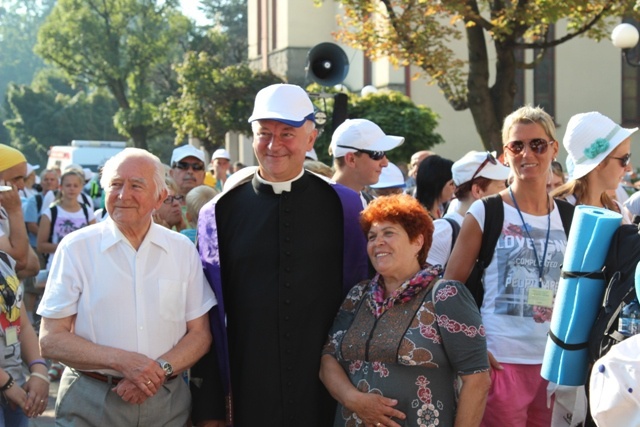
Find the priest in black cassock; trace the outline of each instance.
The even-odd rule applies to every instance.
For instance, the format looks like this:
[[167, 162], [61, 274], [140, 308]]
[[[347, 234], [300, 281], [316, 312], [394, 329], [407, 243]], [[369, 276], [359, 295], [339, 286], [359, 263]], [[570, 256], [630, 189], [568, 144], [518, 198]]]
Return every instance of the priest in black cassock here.
[[192, 370], [193, 420], [195, 425], [222, 426], [230, 424], [235, 426], [326, 427], [332, 425], [335, 403], [319, 380], [320, 353], [335, 315], [347, 291], [354, 285], [367, 277], [366, 241], [358, 223], [362, 204], [357, 192], [304, 170], [305, 153], [312, 148], [317, 134], [314, 121], [314, 108], [306, 92], [297, 85], [279, 84], [262, 89], [256, 96], [253, 114], [249, 119], [254, 135], [253, 147], [259, 164], [257, 168], [245, 168], [228, 178], [224, 191], [201, 210], [198, 227], [198, 245], [205, 272], [219, 302], [210, 315], [214, 342], [210, 353]]

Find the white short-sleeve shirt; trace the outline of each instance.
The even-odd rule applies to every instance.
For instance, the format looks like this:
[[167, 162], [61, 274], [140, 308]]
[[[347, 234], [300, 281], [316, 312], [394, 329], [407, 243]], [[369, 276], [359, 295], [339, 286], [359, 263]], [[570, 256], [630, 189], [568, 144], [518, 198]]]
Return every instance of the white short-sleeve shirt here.
[[[446, 219], [438, 219], [434, 221], [434, 231], [432, 240], [432, 244], [428, 252], [427, 261], [430, 265], [440, 265], [444, 268], [447, 263], [451, 253], [452, 247], [453, 230], [451, 225]], [[457, 212], [452, 212], [454, 213], [444, 215], [446, 218], [450, 218], [456, 221], [461, 227], [464, 217]]]
[[110, 218], [109, 219], [94, 226], [81, 229], [62, 240], [54, 256], [44, 295], [37, 313], [43, 317], [57, 319], [76, 315], [74, 334], [95, 343], [140, 353], [154, 359], [172, 349], [186, 333], [186, 323], [201, 316], [217, 303], [215, 296], [204, 278], [202, 266], [195, 245], [186, 237], [153, 223], [137, 252]]

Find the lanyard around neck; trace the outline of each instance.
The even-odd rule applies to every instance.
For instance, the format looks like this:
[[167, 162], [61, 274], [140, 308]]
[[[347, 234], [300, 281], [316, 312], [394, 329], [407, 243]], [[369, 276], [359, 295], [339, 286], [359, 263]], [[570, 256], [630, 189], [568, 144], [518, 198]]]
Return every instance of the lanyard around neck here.
[[547, 213], [548, 220], [545, 244], [543, 253], [542, 260], [539, 260], [537, 253], [536, 246], [534, 241], [531, 236], [529, 232], [529, 226], [525, 222], [524, 218], [520, 209], [510, 186], [509, 187], [509, 193], [515, 207], [523, 224], [523, 228], [527, 236], [530, 241], [533, 248], [535, 258], [538, 265], [539, 277], [539, 287], [542, 287], [544, 271], [544, 264], [546, 257], [548, 245], [550, 234], [550, 216], [551, 208], [549, 203], [547, 199], [548, 211], [548, 215]]

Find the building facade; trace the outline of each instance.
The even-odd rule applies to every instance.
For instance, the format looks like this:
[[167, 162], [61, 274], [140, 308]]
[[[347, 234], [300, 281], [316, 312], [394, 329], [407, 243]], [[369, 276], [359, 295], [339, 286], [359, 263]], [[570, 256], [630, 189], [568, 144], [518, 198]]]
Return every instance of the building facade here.
[[[526, 103], [544, 106], [554, 117], [558, 127], [558, 139], [562, 139], [565, 125], [573, 114], [597, 110], [625, 126], [637, 126], [640, 121], [640, 71], [622, 62], [620, 50], [613, 46], [609, 40], [597, 41], [584, 37], [579, 37], [547, 51], [543, 61], [533, 70], [522, 70], [518, 75], [519, 91], [515, 105]], [[313, 0], [248, 0], [249, 59], [253, 67], [264, 70], [269, 69], [285, 78], [288, 82], [304, 86], [312, 82], [304, 76], [308, 50], [322, 42], [336, 42], [333, 35], [338, 30], [336, 17], [343, 12], [339, 2], [327, 0], [316, 6]], [[398, 90], [409, 96], [415, 103], [428, 106], [440, 116], [437, 130], [446, 142], [433, 148], [440, 155], [455, 160], [471, 149], [483, 150], [469, 110], [454, 111], [436, 85], [430, 85], [426, 78], [411, 79], [420, 70], [414, 67], [394, 68], [387, 60], [369, 61], [361, 52], [346, 46], [341, 46], [348, 55], [350, 66], [344, 85], [348, 90], [358, 92], [368, 84], [380, 89]], [[454, 49], [461, 58], [466, 58], [466, 42], [462, 39]], [[555, 37], [562, 37], [565, 31], [560, 22], [553, 30]], [[525, 61], [533, 59], [534, 52], [527, 51]], [[562, 148], [559, 160], [563, 161], [566, 155]]]

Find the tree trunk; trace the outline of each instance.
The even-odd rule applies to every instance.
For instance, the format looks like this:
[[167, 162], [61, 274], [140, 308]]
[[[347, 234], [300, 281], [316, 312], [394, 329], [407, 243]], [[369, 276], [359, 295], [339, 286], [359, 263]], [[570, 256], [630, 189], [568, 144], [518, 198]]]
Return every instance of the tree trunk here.
[[142, 149], [148, 150], [147, 141], [148, 127], [141, 125], [139, 126], [135, 126], [129, 129], [129, 133], [134, 144], [134, 147]]
[[501, 128], [501, 121], [503, 117], [497, 115], [497, 109], [489, 87], [489, 65], [486, 42], [484, 36], [484, 30], [478, 25], [466, 26], [468, 46], [469, 72], [467, 81], [468, 95], [468, 105], [473, 117], [475, 125], [484, 146], [487, 150], [502, 153]]

